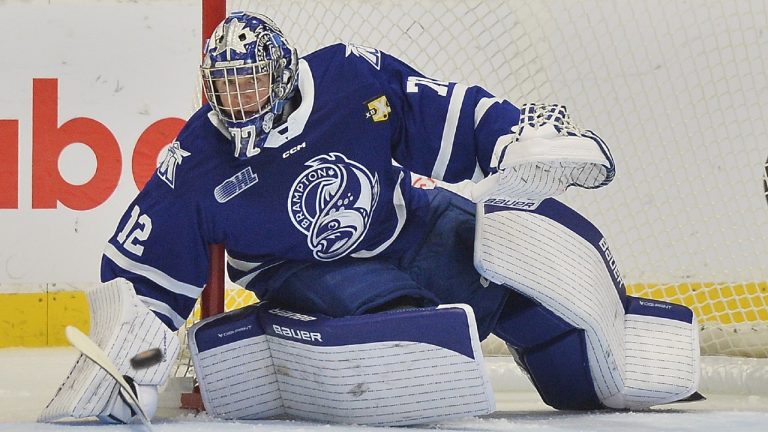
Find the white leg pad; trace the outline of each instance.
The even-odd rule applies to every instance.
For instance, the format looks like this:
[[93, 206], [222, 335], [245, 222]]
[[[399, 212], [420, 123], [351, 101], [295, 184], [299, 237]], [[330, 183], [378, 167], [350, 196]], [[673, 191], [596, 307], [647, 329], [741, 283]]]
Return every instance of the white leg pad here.
[[[607, 406], [613, 408], [643, 408], [676, 400], [694, 393], [698, 378], [691, 366], [698, 366], [698, 337], [693, 318], [688, 323], [648, 316], [625, 315], [623, 282], [606, 242], [597, 229], [580, 216], [552, 199], [522, 209], [478, 203], [475, 251], [475, 265], [483, 276], [497, 283], [504, 284], [533, 299], [571, 324], [585, 331], [589, 366], [598, 398]], [[638, 353], [645, 349], [649, 358], [655, 355], [665, 358], [675, 349], [688, 359], [682, 369], [671, 373], [677, 378], [666, 381], [660, 378], [644, 381], [643, 374], [652, 370], [651, 376], [661, 377], [667, 368], [658, 361], [637, 364]], [[659, 328], [677, 336], [665, 346], [658, 340]], [[564, 216], [572, 222], [575, 217], [581, 219], [577, 226], [557, 221]], [[500, 203], [505, 200], [490, 199], [485, 202]], [[652, 338], [654, 347], [647, 346]], [[563, 208], [568, 212], [559, 215]]]
[[[90, 338], [104, 350], [121, 373], [132, 377], [137, 385], [161, 386], [166, 381], [178, 354], [180, 346], [176, 335], [161, 322], [138, 298], [131, 284], [124, 279], [115, 279], [87, 292], [91, 317]], [[65, 379], [38, 419], [42, 423], [69, 417], [80, 418], [101, 415], [118, 390], [118, 385], [108, 374], [81, 354]], [[163, 349], [164, 357], [160, 364], [141, 370], [134, 370], [128, 361], [137, 353], [157, 347]]]
[[315, 421], [375, 425], [407, 425], [491, 413], [496, 408], [485, 367], [472, 311], [467, 305], [454, 305], [342, 318], [303, 315], [273, 308], [265, 304], [231, 315], [226, 314], [196, 324], [190, 331], [190, 347], [206, 410], [216, 417], [235, 419], [257, 419], [282, 414]]
[[[679, 306], [668, 303], [630, 297], [629, 311], [625, 317], [625, 350], [626, 372], [623, 392], [612, 399], [604, 401], [607, 406], [612, 407], [644, 408], [655, 405], [673, 402], [690, 395], [698, 389], [700, 374], [698, 328], [691, 314], [689, 319]], [[656, 316], [671, 311], [675, 311], [676, 318]]]

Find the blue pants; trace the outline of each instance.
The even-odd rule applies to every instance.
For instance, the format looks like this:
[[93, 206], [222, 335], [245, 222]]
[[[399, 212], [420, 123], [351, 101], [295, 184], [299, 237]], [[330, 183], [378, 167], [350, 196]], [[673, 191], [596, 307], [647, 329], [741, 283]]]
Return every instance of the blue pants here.
[[430, 190], [430, 208], [419, 225], [432, 228], [425, 232], [420, 243], [394, 256], [375, 257], [366, 259], [345, 258], [329, 262], [306, 262], [281, 264], [265, 276], [269, 285], [265, 299], [299, 312], [318, 313], [336, 317], [355, 315], [376, 311], [406, 300], [412, 306], [431, 306], [450, 303], [467, 303], [474, 309], [480, 338], [484, 340], [493, 330], [509, 293], [508, 289], [496, 284], [481, 283], [481, 277], [474, 267], [473, 260], [475, 221], [475, 204], [464, 198], [443, 189]]
[[[558, 409], [598, 409], [603, 407], [596, 395], [589, 370], [583, 331], [575, 328], [542, 306], [508, 287], [489, 282], [482, 283], [473, 263], [475, 228], [475, 204], [449, 191], [436, 189], [430, 192], [430, 207], [424, 220], [418, 221], [421, 226], [431, 227], [416, 246], [391, 256], [362, 259], [347, 258], [329, 262], [286, 263], [267, 270], [262, 281], [268, 285], [264, 299], [298, 312], [317, 313], [335, 317], [356, 315], [374, 312], [408, 298], [413, 306], [431, 306], [450, 303], [466, 303], [474, 309], [480, 340], [485, 339], [492, 331], [516, 351], [518, 362], [525, 368], [545, 402]], [[549, 210], [555, 220], [596, 230], [586, 219], [556, 200], [550, 200], [540, 208]]]

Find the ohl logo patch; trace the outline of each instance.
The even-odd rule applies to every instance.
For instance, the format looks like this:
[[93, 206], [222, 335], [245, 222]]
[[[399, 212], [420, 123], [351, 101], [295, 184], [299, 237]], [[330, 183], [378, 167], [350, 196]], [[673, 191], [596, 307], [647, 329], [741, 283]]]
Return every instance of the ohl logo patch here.
[[387, 99], [385, 95], [383, 95], [368, 102], [367, 103], [367, 107], [366, 118], [370, 118], [375, 122], [387, 121], [391, 108]]
[[224, 203], [254, 184], [258, 182], [258, 178], [256, 174], [252, 172], [251, 167], [247, 167], [217, 186], [214, 191], [214, 196], [219, 203]]
[[349, 253], [362, 239], [369, 228], [372, 214], [380, 195], [380, 186], [378, 176], [372, 174], [364, 167], [339, 153], [317, 156], [305, 164], [309, 166], [296, 180], [291, 187], [288, 203], [288, 208], [293, 224], [302, 232], [307, 235], [307, 243], [316, 259], [326, 261], [337, 259]]

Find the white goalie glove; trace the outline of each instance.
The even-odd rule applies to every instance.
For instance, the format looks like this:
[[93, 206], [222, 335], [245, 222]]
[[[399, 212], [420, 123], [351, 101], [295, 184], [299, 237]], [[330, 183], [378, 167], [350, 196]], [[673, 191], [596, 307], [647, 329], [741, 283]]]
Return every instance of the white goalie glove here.
[[615, 173], [614, 162], [609, 150], [600, 137], [590, 130], [583, 130], [575, 126], [563, 105], [526, 104], [522, 106], [519, 124], [512, 129], [512, 134], [499, 138], [491, 162], [491, 168], [499, 170], [476, 184], [472, 191], [472, 199], [477, 202], [490, 196], [529, 199], [542, 199], [562, 194], [570, 185], [589, 189], [604, 186], [612, 180]]
[[[158, 390], [167, 380], [179, 352], [180, 345], [177, 336], [157, 318], [141, 301], [134, 291], [132, 284], [124, 279], [115, 279], [87, 292], [90, 311], [90, 337], [105, 353], [118, 370], [127, 380], [146, 415], [151, 418], [156, 411]], [[117, 382], [95, 363], [81, 354], [56, 393], [40, 415], [38, 421], [49, 422], [70, 417], [74, 418], [97, 417], [104, 423], [130, 423], [138, 420], [137, 415], [130, 407]], [[138, 354], [158, 347], [162, 353], [162, 361], [149, 367], [136, 369], [131, 365], [131, 359]]]

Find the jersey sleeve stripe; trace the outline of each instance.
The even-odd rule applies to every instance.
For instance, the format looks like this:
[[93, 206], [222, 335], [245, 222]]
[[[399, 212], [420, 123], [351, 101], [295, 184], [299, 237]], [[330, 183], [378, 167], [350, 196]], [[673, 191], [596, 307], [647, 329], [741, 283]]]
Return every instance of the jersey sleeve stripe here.
[[443, 180], [450, 159], [454, 143], [454, 139], [459, 119], [462, 104], [467, 87], [459, 83], [455, 84], [452, 92], [442, 136], [439, 152], [435, 164], [433, 168], [431, 177], [439, 180]]
[[[242, 287], [247, 287], [248, 284], [252, 279], [263, 271], [268, 269], [272, 267], [285, 262], [284, 259], [276, 262], [271, 263], [261, 268], [246, 275], [235, 281], [235, 285], [236, 284]], [[254, 269], [263, 263], [259, 263], [259, 264], [251, 268], [252, 271]]]
[[[398, 178], [393, 195], [393, 202], [398, 220], [398, 222], [394, 232], [390, 238], [378, 247], [372, 251], [362, 250], [351, 254], [352, 257], [357, 258], [368, 258], [376, 255], [380, 253], [385, 249], [396, 239], [403, 227], [406, 220], [406, 212], [405, 201], [402, 193], [401, 186], [404, 176], [404, 172], [401, 171]], [[411, 187], [409, 183], [407, 187]]]
[[263, 262], [250, 262], [241, 260], [228, 256], [227, 261], [229, 265], [238, 270], [246, 272], [250, 271], [264, 264]]
[[128, 258], [121, 253], [111, 244], [108, 244], [103, 253], [116, 264], [125, 270], [145, 277], [172, 292], [196, 299], [198, 298], [203, 288], [199, 287], [179, 281], [152, 267], [138, 263]]
[[137, 297], [151, 310], [156, 313], [162, 314], [170, 319], [176, 327], [176, 328], [180, 328], [187, 321], [176, 313], [170, 306], [158, 300], [149, 297], [141, 296]]
[[502, 102], [502, 99], [494, 97], [490, 98], [484, 98], [480, 100], [475, 109], [474, 118], [474, 126], [477, 127], [477, 126], [487, 111], [493, 104]]

